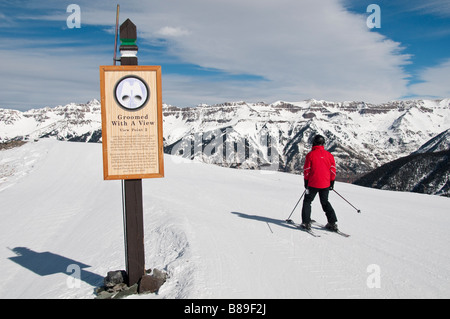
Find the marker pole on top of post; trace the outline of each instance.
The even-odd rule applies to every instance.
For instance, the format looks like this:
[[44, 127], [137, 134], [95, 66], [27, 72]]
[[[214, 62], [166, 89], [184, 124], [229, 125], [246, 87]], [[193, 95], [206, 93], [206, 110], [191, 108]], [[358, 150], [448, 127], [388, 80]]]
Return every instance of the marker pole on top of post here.
[[117, 5], [116, 14], [115, 35], [114, 48], [113, 63], [114, 67], [116, 64], [117, 58], [116, 60], [117, 50], [117, 45], [118, 31], [119, 17], [119, 13], [120, 7], [121, 6]]

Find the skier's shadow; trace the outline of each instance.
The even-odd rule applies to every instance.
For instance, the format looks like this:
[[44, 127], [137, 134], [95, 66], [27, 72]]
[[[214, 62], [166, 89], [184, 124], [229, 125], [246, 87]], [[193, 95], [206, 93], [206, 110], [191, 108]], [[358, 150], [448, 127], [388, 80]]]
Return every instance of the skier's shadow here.
[[79, 270], [78, 279], [94, 287], [99, 286], [103, 283], [103, 277], [97, 274], [84, 270], [90, 266], [54, 253], [48, 252], [37, 252], [25, 247], [16, 247], [10, 250], [16, 254], [16, 256], [10, 257], [8, 259], [33, 272], [41, 276], [46, 276], [58, 273], [63, 273], [69, 276], [75, 275], [75, 270]]
[[296, 229], [296, 226], [292, 224], [287, 223], [286, 220], [275, 219], [273, 218], [262, 216], [255, 215], [251, 215], [239, 212], [230, 212], [242, 218], [244, 218], [254, 220], [277, 225], [283, 227], [285, 227], [291, 229]]

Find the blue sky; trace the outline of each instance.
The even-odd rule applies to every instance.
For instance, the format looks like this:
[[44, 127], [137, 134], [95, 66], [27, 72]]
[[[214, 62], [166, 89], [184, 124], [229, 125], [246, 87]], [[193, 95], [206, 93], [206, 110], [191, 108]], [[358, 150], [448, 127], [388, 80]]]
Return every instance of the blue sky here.
[[[333, 101], [355, 100], [376, 103], [402, 99], [421, 98], [437, 99], [450, 97], [450, 1], [434, 0], [319, 0], [158, 0], [148, 1], [129, 0], [120, 2], [120, 24], [129, 17], [138, 27], [139, 65], [162, 65], [163, 102], [182, 107], [242, 100], [252, 102], [262, 101], [270, 103], [280, 100], [294, 102], [312, 98]], [[99, 65], [112, 65], [115, 15], [117, 1], [0, 0], [0, 82], [2, 89], [0, 108], [26, 109], [62, 105], [72, 102], [83, 103], [95, 98], [99, 99]], [[377, 4], [380, 9], [381, 28], [368, 28], [367, 19], [373, 12], [366, 12], [369, 4]], [[67, 20], [71, 13], [66, 8], [72, 3], [80, 6], [80, 28], [68, 28]]]

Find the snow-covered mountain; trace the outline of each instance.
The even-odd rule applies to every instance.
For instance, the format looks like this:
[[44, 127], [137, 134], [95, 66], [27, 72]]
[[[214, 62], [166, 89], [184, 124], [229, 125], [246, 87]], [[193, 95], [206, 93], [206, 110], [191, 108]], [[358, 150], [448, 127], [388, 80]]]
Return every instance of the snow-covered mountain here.
[[[348, 239], [316, 228], [321, 237], [315, 238], [284, 222], [303, 191], [303, 183], [300, 176], [282, 173], [264, 174], [260, 171], [228, 169], [165, 155], [165, 178], [143, 180], [145, 267], [162, 269], [170, 275], [157, 294], [133, 296], [139, 298], [243, 299], [340, 298], [448, 298], [450, 294], [449, 206], [450, 198], [412, 193], [385, 191], [336, 182], [335, 189], [363, 212], [359, 214], [332, 191], [329, 198], [338, 216], [340, 229], [352, 235]], [[13, 149], [0, 150], [0, 243], [0, 268], [3, 274], [0, 289], [0, 298], [95, 298], [95, 288], [101, 285], [108, 271], [125, 269], [121, 185], [120, 181], [103, 181], [101, 145], [94, 143], [72, 143], [42, 139]], [[313, 204], [313, 218], [322, 223], [327, 222], [318, 199]], [[295, 222], [300, 222], [300, 207], [291, 217]], [[282, 310], [271, 304], [267, 311], [273, 314]], [[180, 300], [176, 305], [191, 304], [196, 300]], [[184, 307], [179, 307], [178, 317], [184, 317]], [[280, 307], [292, 312], [293, 307]]]
[[436, 152], [416, 153], [385, 164], [360, 178], [353, 183], [358, 185], [388, 190], [401, 191], [406, 191], [445, 196], [450, 197], [450, 148], [445, 151]]
[[431, 139], [423, 145], [415, 152], [412, 154], [419, 153], [423, 153], [436, 152], [448, 150], [450, 149], [450, 129], [448, 129], [443, 132], [435, 137]]
[[0, 109], [0, 143], [12, 140], [32, 140], [47, 137], [54, 137], [59, 140], [76, 141], [96, 142], [101, 141], [101, 107], [99, 102], [95, 99], [85, 104], [77, 104], [73, 103], [63, 106], [58, 106], [53, 108], [47, 107], [39, 109], [33, 109], [22, 112], [17, 110], [7, 109]]
[[[255, 168], [299, 173], [302, 167], [304, 158], [309, 149], [312, 137], [317, 133], [323, 134], [327, 139], [326, 148], [335, 154], [341, 179], [346, 180], [362, 174], [391, 161], [410, 154], [431, 139], [450, 128], [450, 99], [442, 100], [424, 100], [398, 101], [377, 105], [360, 102], [333, 102], [309, 100], [296, 103], [278, 102], [272, 104], [237, 102], [214, 105], [203, 105], [193, 108], [181, 108], [167, 105], [163, 107], [165, 153], [172, 154], [229, 167]], [[100, 105], [98, 101], [94, 100], [86, 104], [75, 104], [20, 112], [15, 110], [0, 109], [0, 142], [15, 139], [33, 139], [52, 136], [60, 140], [95, 142], [101, 141], [101, 126]]]
[[450, 130], [446, 130], [430, 140], [410, 155], [398, 159], [385, 164], [379, 167], [358, 179], [354, 183], [358, 185], [388, 190], [417, 192], [421, 193], [432, 194], [450, 197]]
[[369, 171], [383, 164], [416, 151], [420, 146], [446, 129], [450, 128], [450, 99], [436, 101], [400, 101], [379, 105], [373, 105], [360, 102], [349, 102], [339, 103], [311, 100], [295, 103], [278, 102], [273, 104], [239, 102], [185, 109], [173, 107], [166, 107], [164, 113], [166, 150], [172, 154], [182, 154], [186, 157], [228, 166], [259, 167], [263, 165], [283, 171], [300, 172], [302, 168], [304, 157], [310, 149], [312, 137], [317, 133], [323, 134], [327, 139], [326, 148], [335, 154], [339, 171], [344, 175], [357, 174]]

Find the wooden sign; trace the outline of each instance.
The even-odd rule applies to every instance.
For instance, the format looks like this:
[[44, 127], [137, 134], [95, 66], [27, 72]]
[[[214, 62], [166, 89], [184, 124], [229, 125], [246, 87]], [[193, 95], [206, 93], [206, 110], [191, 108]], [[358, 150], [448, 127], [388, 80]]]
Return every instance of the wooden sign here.
[[100, 66], [101, 105], [102, 123], [103, 166], [104, 180], [125, 179], [136, 179], [164, 177], [162, 115], [161, 76], [161, 66], [139, 66]]

